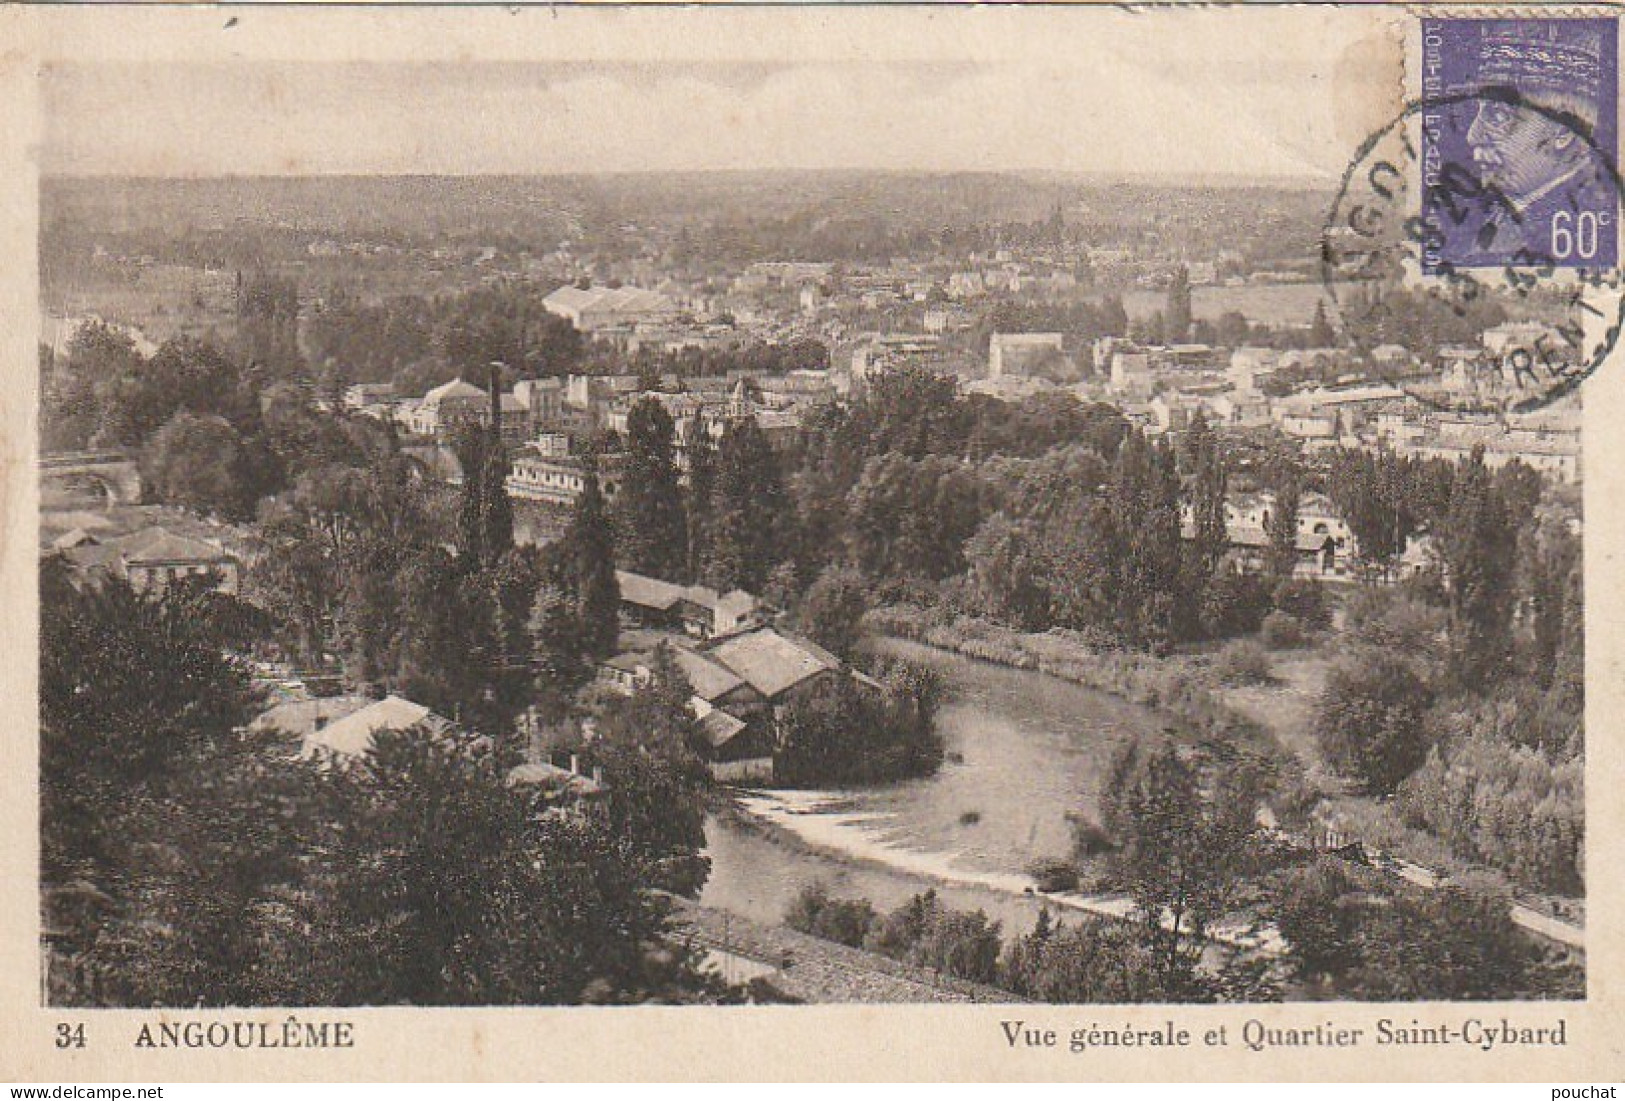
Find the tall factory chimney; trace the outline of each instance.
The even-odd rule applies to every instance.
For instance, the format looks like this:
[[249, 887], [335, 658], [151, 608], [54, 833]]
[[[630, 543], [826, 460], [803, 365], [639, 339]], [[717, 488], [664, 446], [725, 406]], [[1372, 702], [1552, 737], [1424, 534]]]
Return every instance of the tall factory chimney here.
[[493, 360], [489, 365], [491, 439], [499, 445], [502, 439], [501, 376], [502, 363]]

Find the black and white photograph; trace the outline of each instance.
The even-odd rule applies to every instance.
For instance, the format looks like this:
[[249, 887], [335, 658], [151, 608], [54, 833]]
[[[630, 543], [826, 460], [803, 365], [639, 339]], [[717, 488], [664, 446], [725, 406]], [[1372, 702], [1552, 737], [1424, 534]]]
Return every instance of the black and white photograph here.
[[[1391, 1012], [1359, 1044], [1525, 1050], [1573, 1042], [1574, 1023], [1505, 1009], [1586, 1001], [1588, 881], [1613, 869], [1587, 857], [1585, 407], [1610, 374], [1620, 326], [1618, 13], [1448, 10], [1441, 18], [1334, 7], [894, 13], [888, 49], [842, 36], [846, 15], [786, 16], [778, 43], [748, 34], [776, 12], [578, 12], [514, 15], [515, 39], [541, 46], [468, 59], [200, 52], [154, 60], [62, 50], [37, 72], [37, 615], [39, 1008], [156, 1010], [134, 1046], [184, 1047], [185, 1011], [279, 1007], [692, 1007], [988, 1004], [987, 1045], [1018, 1047], [1022, 1017], [1095, 1025], [1072, 1051], [1178, 1044], [1123, 1007], [1322, 1005], [1229, 1041], [1259, 1051], [1337, 1046], [1325, 1011], [1356, 1003], [1501, 1003], [1499, 1011]], [[195, 12], [228, 42], [266, 12]], [[581, 25], [628, 50], [567, 49]]]

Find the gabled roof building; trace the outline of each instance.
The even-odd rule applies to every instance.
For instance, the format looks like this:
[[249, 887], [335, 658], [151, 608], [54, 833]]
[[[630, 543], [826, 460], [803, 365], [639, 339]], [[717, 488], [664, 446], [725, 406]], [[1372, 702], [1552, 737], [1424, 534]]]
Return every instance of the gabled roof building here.
[[123, 579], [140, 592], [162, 592], [171, 585], [190, 577], [213, 576], [220, 592], [236, 593], [241, 581], [241, 567], [237, 558], [215, 543], [176, 534], [160, 526], [152, 526], [118, 538], [102, 540], [78, 529], [59, 539], [53, 551], [86, 576], [111, 576]]
[[564, 318], [582, 333], [597, 333], [605, 330], [666, 321], [678, 314], [676, 303], [665, 294], [629, 286], [614, 288], [599, 286], [583, 288], [567, 284], [543, 298], [543, 306], [549, 312]]
[[419, 726], [432, 734], [449, 733], [455, 725], [424, 706], [396, 695], [390, 695], [313, 731], [305, 738], [300, 751], [300, 757], [323, 759], [342, 764], [364, 755], [372, 749], [375, 736], [382, 731], [403, 731]]

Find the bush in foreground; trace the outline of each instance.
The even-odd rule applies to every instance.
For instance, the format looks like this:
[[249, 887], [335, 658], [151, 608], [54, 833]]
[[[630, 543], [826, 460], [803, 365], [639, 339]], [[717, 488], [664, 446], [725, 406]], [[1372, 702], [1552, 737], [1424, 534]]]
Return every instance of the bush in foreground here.
[[1315, 731], [1323, 754], [1339, 772], [1357, 778], [1369, 792], [1390, 793], [1425, 761], [1430, 746], [1424, 717], [1432, 701], [1432, 692], [1400, 657], [1385, 652], [1372, 652], [1335, 664], [1316, 708]]
[[1046, 859], [1035, 862], [1029, 869], [1029, 874], [1033, 877], [1037, 891], [1045, 893], [1054, 893], [1074, 891], [1078, 888], [1080, 880], [1077, 867], [1069, 861], [1057, 859]]
[[1248, 638], [1227, 643], [1220, 651], [1214, 661], [1214, 672], [1223, 683], [1234, 685], [1258, 685], [1271, 683], [1273, 679], [1272, 665], [1267, 651], [1258, 643]]
[[1262, 642], [1271, 650], [1286, 650], [1301, 647], [1308, 641], [1309, 632], [1303, 622], [1291, 614], [1278, 610], [1270, 613], [1264, 620], [1261, 630]]

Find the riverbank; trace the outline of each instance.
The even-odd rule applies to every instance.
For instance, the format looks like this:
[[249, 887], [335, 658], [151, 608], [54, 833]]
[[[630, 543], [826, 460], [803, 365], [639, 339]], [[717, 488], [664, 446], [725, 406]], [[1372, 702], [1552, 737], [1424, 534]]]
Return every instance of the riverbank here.
[[1332, 662], [1331, 646], [1272, 653], [1273, 679], [1268, 685], [1224, 686], [1217, 690], [1221, 700], [1268, 728], [1304, 761], [1310, 781], [1322, 796], [1316, 817], [1319, 823], [1342, 837], [1359, 840], [1369, 855], [1387, 854], [1396, 860], [1395, 874], [1415, 886], [1433, 888], [1446, 883], [1466, 883], [1515, 895], [1520, 901], [1514, 908], [1514, 919], [1533, 932], [1569, 947], [1582, 947], [1586, 899], [1518, 890], [1502, 871], [1458, 856], [1442, 839], [1406, 821], [1398, 801], [1359, 793], [1353, 784], [1333, 772], [1322, 759], [1312, 734], [1314, 704], [1324, 687]]
[[895, 605], [873, 610], [864, 622], [875, 633], [900, 637], [984, 661], [1040, 673], [1122, 698], [1179, 720], [1200, 736], [1277, 750], [1281, 748], [1267, 728], [1220, 702], [1202, 677], [1175, 663], [1137, 652], [1098, 650], [1075, 633], [1059, 629], [1043, 633], [1025, 633], [983, 620], [961, 615], [945, 622], [939, 613], [910, 605]]
[[[1160, 659], [1141, 653], [1099, 650], [1074, 632], [1025, 633], [977, 619], [910, 606], [891, 606], [870, 612], [865, 625], [877, 635], [899, 637], [925, 647], [997, 665], [1046, 675], [1156, 711], [1185, 736], [1248, 747], [1278, 765], [1276, 794], [1270, 801], [1278, 825], [1304, 844], [1314, 843], [1331, 827], [1346, 840], [1359, 840], [1373, 857], [1392, 856], [1394, 875], [1414, 886], [1430, 888], [1453, 882], [1509, 889], [1502, 873], [1455, 856], [1441, 840], [1404, 822], [1395, 803], [1351, 792], [1347, 783], [1326, 767], [1310, 734], [1312, 706], [1325, 681], [1330, 655], [1314, 649], [1280, 653], [1268, 686], [1218, 685], [1189, 658]], [[1533, 932], [1576, 948], [1583, 937], [1585, 900], [1521, 894], [1514, 919]], [[1540, 923], [1561, 922], [1561, 935], [1554, 936], [1529, 915], [1540, 915]]]
[[[745, 829], [771, 844], [782, 846], [846, 872], [867, 867], [910, 884], [909, 895], [932, 889], [949, 907], [982, 911], [999, 923], [1008, 937], [1028, 932], [1042, 911], [1063, 919], [1068, 913], [1115, 921], [1131, 921], [1136, 914], [1133, 899], [1121, 892], [1041, 891], [1032, 875], [986, 871], [957, 865], [951, 855], [912, 849], [888, 839], [872, 814], [844, 810], [842, 795], [828, 792], [739, 790], [734, 808], [719, 817], [734, 829]], [[1210, 927], [1209, 938], [1215, 942], [1277, 956], [1286, 948], [1278, 932], [1255, 915], [1238, 915]], [[908, 896], [841, 891], [831, 890], [838, 897], [862, 898], [884, 910], [898, 907]], [[828, 888], [831, 876], [817, 880]]]
[[706, 827], [714, 869], [702, 901], [765, 921], [778, 921], [802, 888], [818, 883], [836, 897], [864, 898], [889, 911], [929, 889], [959, 910], [982, 909], [1013, 934], [1029, 932], [1043, 907], [1033, 875], [1035, 868], [1074, 856], [1073, 820], [1098, 820], [1099, 802], [1114, 752], [1126, 741], [1160, 731], [1163, 719], [1146, 708], [1043, 674], [996, 665], [905, 640], [876, 641], [876, 649], [931, 669], [949, 686], [936, 717], [946, 759], [931, 775], [891, 784], [830, 789], [729, 792], [729, 810], [712, 815]]
[[781, 925], [793, 901], [808, 887], [819, 886], [840, 899], [866, 899], [881, 910], [892, 910], [925, 891], [935, 891], [945, 904], [964, 911], [982, 911], [1011, 937], [1030, 932], [1045, 904], [1036, 895], [1002, 892], [966, 883], [955, 884], [915, 874], [898, 866], [852, 855], [837, 848], [815, 845], [784, 825], [735, 805], [707, 817], [706, 835], [713, 868], [698, 901], [703, 905], [766, 925]]
[[763, 924], [683, 899], [672, 900], [678, 939], [703, 952], [707, 966], [726, 981], [753, 987], [767, 994], [766, 1001], [788, 1001], [812, 1004], [842, 1004], [1015, 1003], [1024, 1000], [1011, 992], [909, 965], [880, 954], [857, 949], [795, 931], [781, 924]]
[[1278, 784], [1273, 806], [1277, 814], [1295, 818], [1308, 810], [1319, 793], [1307, 784], [1302, 760], [1271, 728], [1226, 703], [1200, 672], [1178, 662], [1137, 652], [1101, 650], [1077, 633], [1059, 629], [1043, 633], [1027, 633], [968, 616], [953, 616], [912, 605], [893, 605], [870, 611], [864, 623], [874, 634], [895, 636], [978, 660], [1039, 673], [1122, 699], [1166, 717], [1171, 728], [1196, 739], [1250, 750], [1276, 765]]

